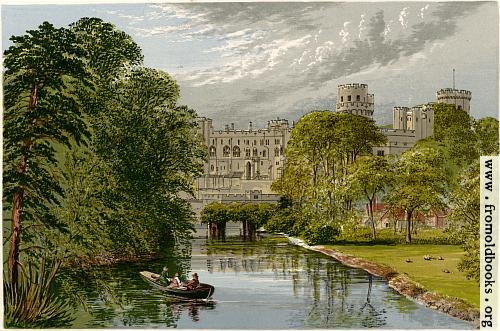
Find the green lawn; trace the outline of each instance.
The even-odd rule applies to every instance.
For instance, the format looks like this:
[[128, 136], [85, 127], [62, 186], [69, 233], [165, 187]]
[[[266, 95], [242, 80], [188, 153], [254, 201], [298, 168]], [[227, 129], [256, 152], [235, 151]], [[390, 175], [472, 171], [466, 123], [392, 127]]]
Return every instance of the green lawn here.
[[[452, 245], [375, 245], [371, 246], [367, 245], [360, 246], [350, 245], [329, 245], [327, 247], [343, 253], [381, 264], [385, 264], [399, 273], [406, 273], [410, 278], [419, 283], [429, 290], [452, 297], [460, 298], [474, 306], [479, 308], [479, 284], [472, 280], [468, 280], [463, 272], [458, 271], [457, 265], [463, 253], [460, 247]], [[423, 259], [423, 255], [430, 255], [436, 258], [429, 261]], [[438, 256], [442, 256], [445, 260], [438, 260]], [[405, 262], [408, 258], [413, 261], [411, 263]], [[448, 269], [450, 273], [443, 272], [443, 269]]]

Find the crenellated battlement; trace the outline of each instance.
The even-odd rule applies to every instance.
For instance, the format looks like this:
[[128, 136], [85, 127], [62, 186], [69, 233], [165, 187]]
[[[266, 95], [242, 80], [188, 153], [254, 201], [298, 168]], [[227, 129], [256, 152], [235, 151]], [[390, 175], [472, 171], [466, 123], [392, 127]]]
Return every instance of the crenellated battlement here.
[[348, 84], [344, 84], [338, 85], [338, 88], [341, 89], [360, 88], [367, 88], [368, 86], [367, 84], [357, 83], [346, 83]]
[[436, 93], [438, 98], [443, 96], [447, 97], [458, 96], [462, 96], [471, 98], [471, 91], [466, 90], [462, 90], [450, 88], [443, 88], [445, 89], [438, 90]]

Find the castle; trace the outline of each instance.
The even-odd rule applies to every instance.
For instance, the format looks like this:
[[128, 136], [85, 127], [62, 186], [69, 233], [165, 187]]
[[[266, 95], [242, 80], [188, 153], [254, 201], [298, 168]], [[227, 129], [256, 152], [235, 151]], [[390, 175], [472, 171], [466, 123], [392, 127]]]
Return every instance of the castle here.
[[[196, 200], [192, 202], [196, 211], [210, 201], [231, 202], [268, 202], [275, 203], [279, 198], [270, 188], [273, 181], [281, 177], [285, 160], [284, 154], [292, 128], [286, 119], [270, 120], [265, 128], [254, 128], [251, 121], [246, 129], [235, 129], [234, 124], [226, 125], [223, 130], [215, 130], [210, 118], [200, 117], [198, 121], [199, 133], [203, 138], [208, 151], [208, 161], [204, 164], [203, 175], [195, 181]], [[379, 129], [387, 138], [387, 143], [383, 146], [373, 147], [373, 154], [381, 156], [391, 154], [400, 154], [409, 149], [418, 141], [433, 134], [434, 118], [433, 102], [412, 107], [402, 107], [398, 106], [393, 108], [393, 129]], [[374, 95], [368, 93], [368, 85], [354, 83], [339, 85], [335, 112], [355, 114], [372, 118], [374, 111]], [[453, 104], [457, 109], [470, 113], [471, 91], [446, 88], [436, 92], [437, 103]]]

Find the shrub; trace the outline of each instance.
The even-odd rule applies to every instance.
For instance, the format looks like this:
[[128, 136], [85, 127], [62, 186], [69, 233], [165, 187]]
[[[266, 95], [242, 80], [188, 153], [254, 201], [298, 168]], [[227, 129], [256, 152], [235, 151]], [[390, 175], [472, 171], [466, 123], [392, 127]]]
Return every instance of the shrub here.
[[311, 245], [324, 244], [333, 243], [340, 233], [340, 229], [338, 225], [333, 223], [329, 223], [313, 222], [306, 227], [303, 233], [303, 237], [306, 242]]
[[277, 212], [272, 216], [270, 218], [264, 226], [266, 230], [272, 233], [285, 233], [292, 236], [297, 236], [303, 231], [302, 220], [300, 216], [295, 213], [291, 211], [285, 210]]
[[[30, 263], [26, 273], [21, 273], [16, 292], [14, 291], [4, 274], [4, 323], [7, 328], [38, 328], [61, 327], [68, 327], [73, 319], [71, 312], [71, 304], [68, 298], [56, 292], [53, 283], [60, 265], [60, 261], [54, 261], [50, 264], [43, 260], [40, 269]], [[48, 264], [49, 268], [45, 265]]]

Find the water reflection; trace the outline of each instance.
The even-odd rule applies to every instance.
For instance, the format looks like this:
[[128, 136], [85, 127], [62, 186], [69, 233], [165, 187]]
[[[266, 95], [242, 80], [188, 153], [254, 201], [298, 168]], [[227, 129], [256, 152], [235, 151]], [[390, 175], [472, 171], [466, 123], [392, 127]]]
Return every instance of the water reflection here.
[[[74, 326], [95, 328], [104, 327], [169, 327], [178, 328], [233, 329], [358, 328], [471, 328], [468, 324], [424, 308], [410, 301], [391, 290], [384, 281], [361, 270], [347, 267], [323, 255], [290, 245], [282, 238], [265, 238], [255, 241], [246, 241], [227, 236], [225, 242], [202, 238], [193, 241], [191, 258], [187, 261], [180, 257], [170, 256], [162, 260], [119, 265], [107, 268], [97, 268], [99, 279], [110, 287], [112, 291], [97, 291], [94, 286], [84, 286], [80, 289], [86, 293], [88, 305], [92, 307], [92, 316], [81, 312]], [[138, 277], [138, 272], [144, 270], [159, 271], [166, 263], [172, 271], [178, 269], [198, 271], [202, 282], [213, 284], [216, 288], [213, 302], [204, 303], [182, 302], [165, 296]], [[109, 300], [109, 293], [118, 297], [118, 301]]]

